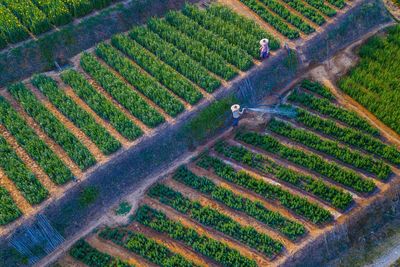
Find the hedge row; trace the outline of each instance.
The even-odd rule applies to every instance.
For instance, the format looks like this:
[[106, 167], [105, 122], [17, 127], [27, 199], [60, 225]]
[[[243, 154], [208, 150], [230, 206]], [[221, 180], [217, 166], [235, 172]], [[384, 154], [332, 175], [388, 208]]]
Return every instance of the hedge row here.
[[139, 137], [143, 134], [142, 130], [129, 119], [124, 113], [114, 106], [112, 102], [108, 100], [105, 96], [98, 92], [85, 78], [82, 74], [74, 70], [67, 70], [61, 74], [61, 77], [64, 82], [69, 85], [80, 98], [103, 119], [107, 121], [123, 136], [129, 140], [133, 141]]
[[27, 123], [11, 106], [3, 97], [0, 97], [0, 123], [4, 125], [9, 132], [14, 136], [18, 143], [27, 153], [33, 160], [35, 160], [55, 184], [63, 184], [71, 180], [73, 176], [71, 172], [65, 164], [60, 159], [35, 132]]
[[[175, 11], [171, 11], [166, 14], [165, 19], [172, 25], [187, 35], [191, 38], [201, 43], [205, 46], [222, 56], [225, 60], [238, 68], [243, 71], [247, 70], [253, 65], [252, 58], [247, 52], [243, 50], [239, 47], [231, 43], [227, 40], [211, 31], [208, 30], [199, 25], [198, 23], [184, 15], [180, 12]], [[243, 37], [250, 38], [251, 42], [253, 38], [247, 34]]]
[[83, 53], [80, 64], [85, 71], [94, 78], [95, 81], [99, 83], [102, 87], [106, 91], [132, 114], [149, 127], [155, 127], [164, 122], [165, 121], [164, 117], [160, 114], [152, 107], [138, 94], [130, 88], [120, 79], [113, 74], [107, 67], [103, 65], [92, 55], [88, 53]]
[[224, 266], [257, 266], [254, 260], [252, 260], [242, 255], [236, 250], [229, 247], [223, 243], [210, 238], [204, 235], [200, 235], [196, 230], [183, 226], [182, 223], [169, 219], [164, 213], [157, 211], [145, 205], [138, 208], [134, 217], [136, 221], [157, 231], [165, 234], [172, 238], [182, 242], [201, 254], [214, 260], [218, 263]]
[[391, 168], [381, 160], [376, 160], [369, 156], [364, 155], [357, 151], [354, 151], [346, 147], [340, 147], [337, 142], [331, 141], [327, 139], [323, 139], [312, 133], [306, 130], [301, 129], [297, 129], [286, 123], [274, 119], [268, 124], [267, 128], [273, 132], [281, 135], [321, 152], [328, 154], [341, 161], [348, 164], [374, 174], [380, 179], [387, 180], [392, 173]]
[[147, 49], [153, 53], [162, 60], [208, 92], [211, 93], [217, 89], [222, 84], [219, 80], [211, 75], [204, 67], [171, 44], [165, 41], [152, 31], [143, 27], [136, 27], [129, 34], [131, 38], [132, 38]]
[[307, 127], [332, 137], [337, 140], [364, 150], [373, 154], [380, 156], [394, 164], [400, 164], [400, 151], [393, 146], [387, 145], [381, 141], [377, 139], [352, 128], [344, 127], [337, 125], [333, 120], [323, 119], [306, 111], [302, 109], [297, 109], [297, 114], [296, 121], [300, 122]]
[[95, 164], [96, 160], [87, 148], [82, 144], [80, 140], [76, 137], [37, 99], [32, 92], [27, 89], [22, 83], [18, 83], [9, 87], [10, 92], [28, 114], [40, 125], [41, 129], [59, 145], [63, 148], [70, 158], [78, 165], [81, 170], [85, 170]]
[[[173, 179], [205, 194], [231, 208], [238, 211], [242, 212], [274, 229], [278, 230], [289, 238], [295, 240], [305, 234], [306, 230], [303, 225], [286, 218], [279, 213], [268, 210], [259, 202], [255, 202], [234, 193], [232, 191], [220, 186], [215, 185], [212, 181], [205, 177], [201, 177], [196, 175], [185, 167], [182, 167], [174, 174]], [[288, 192], [285, 197], [288, 197], [290, 203], [290, 195]], [[206, 168], [204, 161], [202, 165]]]
[[120, 246], [122, 246], [136, 254], [137, 254], [153, 263], [163, 267], [168, 267], [177, 266], [188, 267], [197, 266], [192, 262], [191, 262], [179, 254], [174, 253], [170, 251], [167, 247], [147, 237], [142, 234], [133, 232], [128, 230], [115, 228], [107, 228], [99, 233], [99, 236], [104, 239], [109, 240]]
[[270, 136], [252, 132], [248, 132], [244, 133], [238, 133], [235, 138], [246, 143], [260, 148], [271, 153], [273, 153], [287, 160], [323, 175], [360, 193], [370, 193], [376, 189], [375, 183], [370, 179], [364, 179], [353, 171], [344, 168], [333, 162], [329, 162], [317, 155], [312, 153], [307, 153], [301, 150], [289, 147], [284, 145], [274, 138]]
[[58, 86], [56, 82], [50, 77], [43, 75], [37, 75], [32, 78], [32, 82], [49, 100], [58, 109], [70, 120], [88, 136], [105, 155], [109, 155], [118, 150], [121, 146], [120, 142], [115, 139], [105, 128], [98, 124], [92, 116], [80, 106], [60, 88]]
[[203, 96], [191, 82], [174, 69], [144, 48], [135, 41], [124, 35], [117, 35], [112, 38], [112, 44], [117, 48], [123, 52], [154, 77], [163, 85], [192, 105], [196, 104]]
[[271, 258], [280, 253], [283, 249], [283, 245], [278, 241], [276, 241], [267, 235], [257, 231], [254, 227], [248, 226], [243, 226], [230, 217], [219, 212], [219, 211], [208, 206], [204, 207], [198, 202], [192, 201], [184, 196], [180, 193], [162, 184], [157, 184], [148, 191], [148, 195], [171, 207], [197, 221], [202, 224], [215, 229], [257, 250]]
[[117, 50], [110, 45], [103, 43], [96, 47], [96, 54], [101, 58], [109, 65], [121, 74], [121, 76], [137, 89], [139, 91], [164, 110], [168, 115], [175, 117], [183, 111], [184, 111], [184, 105], [164, 87], [159, 84], [153, 77], [145, 73]]
[[189, 37], [171, 25], [163, 19], [152, 18], [154, 19], [150, 19], [147, 25], [152, 31], [158, 34], [161, 38], [174, 45], [179, 49], [204, 66], [205, 68], [221, 77], [226, 80], [230, 80], [235, 77], [238, 73], [234, 68], [227, 64], [223, 57], [211, 50], [206, 46], [199, 42]]
[[[261, 172], [274, 175], [277, 178], [314, 195], [326, 201], [335, 207], [342, 210], [346, 210], [353, 202], [352, 195], [327, 184], [321, 179], [316, 179], [310, 176], [302, 174], [286, 167], [278, 164], [263, 155], [254, 153], [243, 147], [235, 146], [230, 145], [224, 142], [221, 142], [215, 145], [215, 150], [225, 156], [256, 169]], [[213, 163], [214, 168], [230, 170], [230, 172], [234, 172], [232, 168], [227, 166], [218, 160], [214, 159], [209, 161]]]

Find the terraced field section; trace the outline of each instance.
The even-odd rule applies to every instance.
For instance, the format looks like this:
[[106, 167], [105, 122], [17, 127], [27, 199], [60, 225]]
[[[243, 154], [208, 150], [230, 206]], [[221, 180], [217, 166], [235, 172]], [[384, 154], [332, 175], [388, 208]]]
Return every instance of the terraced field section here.
[[[95, 248], [107, 252], [110, 259], [123, 255], [125, 260], [130, 260], [140, 266], [277, 266], [311, 242], [345, 220], [390, 185], [391, 180], [399, 173], [400, 150], [385, 141], [380, 132], [357, 113], [341, 107], [329, 88], [309, 80], [304, 80], [291, 91], [283, 108], [294, 110], [297, 115], [289, 117], [278, 115], [268, 119], [266, 124], [252, 125], [248, 122], [225, 136], [196, 156], [187, 164], [179, 167], [159, 182], [149, 188], [138, 207], [134, 212], [128, 225], [119, 227], [101, 227], [98, 232], [81, 240], [78, 245], [91, 241]], [[87, 253], [77, 254], [75, 246], [68, 255], [77, 262], [81, 261], [92, 267]]]
[[[183, 112], [193, 110], [196, 105], [205, 99], [211, 99], [214, 92], [230, 85], [230, 81], [259, 64], [259, 39], [269, 38], [272, 55], [280, 48], [281, 41], [289, 41], [292, 36], [283, 37], [267, 31], [258, 23], [233, 11], [224, 5], [214, 4], [205, 10], [189, 4], [180, 11], [169, 11], [164, 18], [152, 18], [146, 25], [134, 27], [131, 31], [118, 35], [92, 49], [77, 56], [73, 67], [60, 73], [40, 74], [20, 83], [14, 84], [0, 92], [0, 143], [3, 148], [0, 152], [2, 160], [0, 189], [2, 193], [0, 215], [0, 225], [7, 225], [23, 215], [31, 215], [41, 208], [40, 204], [51, 196], [57, 198], [72, 185], [71, 180], [84, 178], [86, 171], [107, 161], [115, 152], [135, 146], [141, 139], [151, 135], [164, 123], [173, 123]], [[25, 33], [24, 22], [19, 16], [29, 16], [31, 31], [35, 33], [45, 31], [50, 24], [57, 24], [73, 16], [83, 15], [93, 9], [107, 5], [111, 1], [97, 1], [94, 7], [94, 1], [34, 1], [20, 0], [0, 2], [0, 10], [15, 14], [21, 21], [19, 33]], [[270, 4], [276, 7], [274, 18], [293, 32], [300, 30], [307, 34], [329, 20], [336, 9], [321, 2], [299, 1]], [[358, 181], [355, 189], [365, 194], [374, 190], [373, 184], [357, 178], [350, 178]], [[312, 10], [316, 26], [308, 26], [307, 19], [301, 20], [299, 14], [307, 14]], [[374, 165], [372, 172], [384, 180], [386, 173]], [[10, 34], [14, 27], [3, 26], [0, 18], [0, 41], [5, 28]], [[271, 258], [281, 250], [278, 245], [269, 252]], [[315, 222], [329, 218], [321, 213], [321, 219], [317, 216], [309, 219]], [[274, 9], [257, 2], [266, 13]], [[46, 12], [53, 14], [52, 20], [45, 16]], [[23, 8], [27, 8], [35, 14], [27, 14]], [[353, 180], [348, 180], [345, 185], [351, 186]], [[64, 17], [62, 12], [64, 4], [66, 8]]]
[[116, 0], [0, 0], [0, 50], [10, 44], [18, 43], [32, 36], [41, 34], [55, 28], [69, 23], [75, 18], [84, 16], [95, 10], [104, 9]]

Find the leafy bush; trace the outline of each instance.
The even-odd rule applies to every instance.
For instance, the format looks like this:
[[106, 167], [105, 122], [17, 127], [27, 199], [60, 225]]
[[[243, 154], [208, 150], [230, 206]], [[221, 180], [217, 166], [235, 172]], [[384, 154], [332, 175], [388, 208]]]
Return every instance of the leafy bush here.
[[[37, 162], [39, 166], [43, 169], [53, 182], [59, 185], [67, 182], [71, 180], [73, 176], [71, 172], [61, 159], [57, 156], [26, 122], [11, 106], [3, 97], [0, 97], [0, 123], [14, 136], [18, 143], [28, 154], [31, 158]], [[38, 193], [39, 197], [43, 195], [42, 193]], [[46, 190], [39, 190], [40, 192], [44, 192]], [[31, 176], [30, 174], [26, 177], [32, 177]]]
[[87, 186], [89, 187], [86, 187], [80, 192], [79, 199], [78, 198], [79, 204], [83, 207], [85, 207], [95, 202], [99, 195], [99, 191], [97, 187], [91, 186]]
[[148, 193], [150, 197], [158, 199], [162, 203], [172, 207], [182, 213], [186, 214], [195, 220], [206, 226], [211, 227], [259, 251], [269, 257], [273, 257], [281, 252], [284, 246], [278, 241], [276, 241], [267, 235], [259, 232], [255, 228], [248, 226], [243, 226], [231, 218], [208, 206], [204, 207], [199, 202], [195, 202], [185, 197], [180, 193], [162, 184], [157, 184], [150, 189]]
[[[215, 145], [215, 150], [227, 157], [254, 168], [261, 172], [274, 175], [274, 177], [312, 194], [322, 199], [337, 208], [344, 210], [348, 208], [353, 202], [351, 194], [343, 192], [343, 191], [327, 184], [321, 179], [316, 179], [310, 176], [299, 173], [284, 166], [280, 165], [260, 154], [257, 154], [250, 151], [243, 147], [235, 146], [230, 145], [224, 142], [220, 142]], [[208, 165], [213, 166], [215, 172], [224, 173], [234, 173], [234, 169], [215, 158], [210, 158]], [[254, 184], [263, 184], [260, 181], [254, 180]], [[202, 163], [206, 162], [206, 159], [202, 159]]]
[[108, 93], [131, 113], [149, 127], [155, 127], [164, 122], [166, 120], [138, 94], [132, 90], [121, 80], [117, 77], [106, 67], [99, 62], [93, 55], [86, 53], [85, 52], [81, 58], [81, 64], [82, 68], [98, 82]]
[[103, 43], [96, 47], [96, 54], [101, 58], [109, 65], [120, 73], [122, 77], [126, 80], [138, 90], [169, 114], [174, 117], [185, 110], [183, 104], [165, 88], [158, 83], [152, 76], [146, 74], [138, 67], [132, 63], [129, 59], [125, 57], [117, 50], [110, 45]]
[[311, 153], [307, 153], [301, 150], [289, 147], [284, 145], [274, 138], [267, 135], [263, 135], [253, 132], [249, 132], [245, 133], [238, 133], [236, 137], [237, 139], [246, 143], [260, 148], [271, 153], [273, 153], [287, 160], [304, 167], [321, 174], [360, 193], [370, 193], [376, 189], [375, 183], [370, 179], [364, 179], [359, 175], [352, 171], [344, 168], [335, 163], [327, 161], [318, 155]]
[[9, 87], [9, 91], [13, 96], [21, 105], [28, 114], [40, 125], [42, 130], [67, 152], [69, 157], [78, 165], [81, 170], [87, 169], [96, 163], [96, 160], [86, 147], [50, 112], [34, 95], [34, 94], [25, 87], [22, 83], [18, 83]]
[[118, 207], [115, 211], [116, 214], [119, 215], [123, 216], [129, 213], [132, 207], [132, 205], [131, 205], [127, 202], [121, 202]]
[[200, 235], [196, 230], [183, 226], [182, 223], [170, 219], [163, 213], [155, 210], [145, 205], [140, 207], [139, 207], [135, 215], [135, 219], [142, 224], [167, 235], [172, 238], [182, 242], [196, 251], [224, 266], [257, 266], [255, 261], [243, 256], [236, 250], [229, 247], [223, 243], [210, 238], [204, 235]]
[[20, 210], [17, 206], [16, 204], [9, 193], [6, 189], [0, 186], [0, 225], [5, 225], [15, 220], [21, 216], [22, 214]]
[[114, 106], [114, 104], [110, 101], [103, 95], [96, 90], [85, 78], [82, 74], [74, 70], [69, 70], [62, 73], [61, 76], [62, 80], [71, 87], [78, 96], [90, 106], [100, 117], [107, 121], [122, 135], [129, 140], [133, 141], [139, 137], [143, 134], [142, 130], [129, 119], [124, 113]]

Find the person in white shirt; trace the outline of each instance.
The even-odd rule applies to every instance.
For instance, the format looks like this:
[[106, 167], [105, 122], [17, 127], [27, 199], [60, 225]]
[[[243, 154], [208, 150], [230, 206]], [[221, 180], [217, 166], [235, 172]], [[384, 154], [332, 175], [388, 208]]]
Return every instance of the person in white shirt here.
[[233, 127], [239, 126], [238, 125], [238, 123], [241, 115], [243, 114], [244, 110], [245, 109], [240, 110], [240, 105], [236, 104], [232, 106], [231, 105], [231, 109], [233, 118]]
[[270, 50], [269, 47], [269, 40], [267, 39], [262, 39], [260, 42], [260, 57], [261, 59], [265, 59], [269, 57]]

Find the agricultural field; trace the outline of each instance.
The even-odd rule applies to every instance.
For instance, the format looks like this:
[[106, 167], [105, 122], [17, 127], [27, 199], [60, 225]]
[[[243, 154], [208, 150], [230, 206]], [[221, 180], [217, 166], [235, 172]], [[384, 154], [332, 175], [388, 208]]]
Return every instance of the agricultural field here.
[[[75, 181], [84, 177], [86, 172], [107, 161], [116, 153], [133, 146], [165, 124], [172, 122], [223, 87], [229, 86], [231, 81], [260, 63], [258, 41], [263, 38], [269, 38], [272, 57], [282, 45], [282, 40], [290, 41], [291, 35], [277, 35], [265, 30], [261, 25], [223, 5], [214, 4], [204, 10], [192, 5], [185, 5], [181, 11], [169, 11], [164, 18], [151, 18], [146, 25], [133, 27], [128, 33], [119, 34], [76, 57], [74, 66], [59, 73], [38, 74], [25, 81], [10, 85], [0, 96], [0, 126], [3, 150], [1, 156], [11, 160], [2, 162], [1, 173], [6, 180], [0, 186], [4, 196], [5, 209], [0, 210], [0, 225], [7, 225], [23, 215], [33, 214], [47, 198], [59, 195]], [[109, 5], [110, 1], [62, 1], [24, 1], [2, 1], [0, 8], [9, 18], [4, 23], [14, 22], [19, 27], [0, 26], [0, 37], [5, 36], [1, 29], [16, 29], [7, 38], [22, 37], [29, 31], [35, 34], [46, 31], [53, 25], [60, 25], [77, 16], [81, 16], [91, 11]], [[326, 24], [345, 5], [317, 4], [311, 1], [281, 2], [276, 1], [268, 8], [269, 2], [260, 3], [264, 12], [276, 8], [278, 24], [294, 33], [311, 34], [314, 29]], [[381, 176], [385, 176], [387, 170], [376, 169], [374, 164], [374, 171]], [[360, 185], [359, 190], [372, 190], [370, 185]], [[27, 17], [31, 18], [28, 30], [26, 23]], [[304, 15], [303, 20], [297, 13]], [[26, 8], [32, 13], [25, 13]]]
[[189, 163], [180, 166], [171, 173], [166, 173], [163, 179], [150, 187], [136, 210], [131, 213], [130, 222], [123, 226], [102, 226], [97, 232], [78, 242], [67, 255], [74, 261], [96, 266], [92, 261], [97, 257], [77, 254], [75, 248], [87, 243], [108, 253], [107, 260], [123, 255], [125, 261], [136, 266], [207, 266], [211, 265], [226, 266], [262, 266], [279, 265], [310, 241], [343, 221], [377, 194], [399, 171], [400, 150], [385, 141], [380, 131], [357, 113], [341, 106], [329, 87], [307, 79], [293, 87], [282, 108], [295, 110], [296, 116], [275, 115], [256, 127], [247, 121], [193, 157]]
[[10, 44], [14, 44], [27, 39], [31, 36], [35, 36], [43, 33], [60, 26], [70, 23], [74, 18], [78, 18], [86, 15], [95, 10], [104, 9], [116, 0], [0, 0], [0, 50]]

